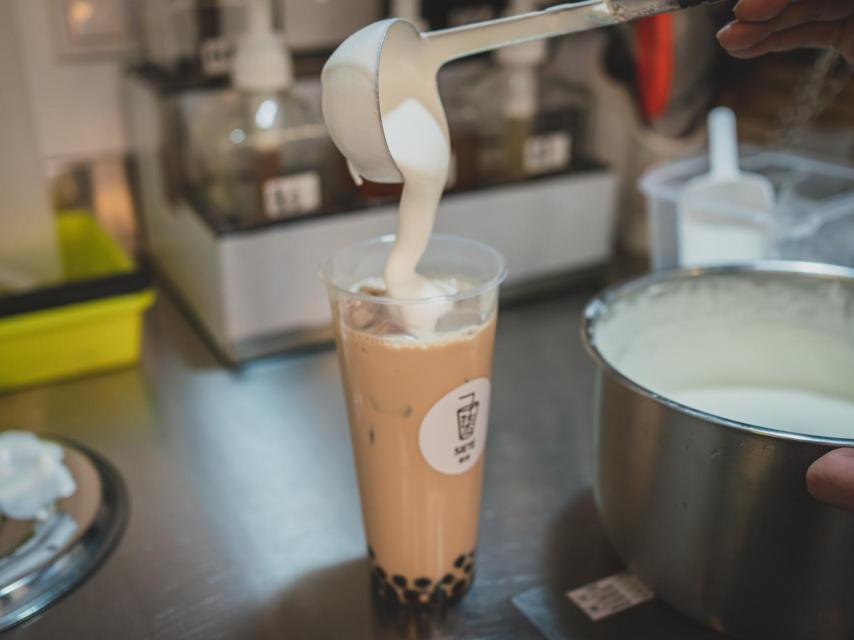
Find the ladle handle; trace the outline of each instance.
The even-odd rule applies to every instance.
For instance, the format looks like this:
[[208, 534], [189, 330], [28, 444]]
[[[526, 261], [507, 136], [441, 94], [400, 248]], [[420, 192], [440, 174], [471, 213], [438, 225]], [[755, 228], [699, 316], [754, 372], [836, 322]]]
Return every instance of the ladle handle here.
[[681, 10], [702, 4], [712, 4], [722, 0], [607, 0], [610, 10], [621, 22], [654, 15]]
[[581, 2], [556, 5], [542, 11], [523, 14], [426, 33], [422, 36], [431, 42], [430, 53], [438, 66], [455, 59], [533, 40], [558, 36], [610, 25], [646, 16], [678, 10], [700, 4], [717, 2], [721, 0], [588, 0]]
[[[437, 67], [452, 60], [496, 49], [510, 45], [609, 25], [615, 22], [608, 10], [608, 4], [603, 0], [588, 0], [573, 4], [561, 4], [542, 11], [523, 14], [426, 33], [422, 36], [431, 42], [430, 51], [436, 57]], [[579, 13], [580, 7], [592, 7], [591, 11]]]

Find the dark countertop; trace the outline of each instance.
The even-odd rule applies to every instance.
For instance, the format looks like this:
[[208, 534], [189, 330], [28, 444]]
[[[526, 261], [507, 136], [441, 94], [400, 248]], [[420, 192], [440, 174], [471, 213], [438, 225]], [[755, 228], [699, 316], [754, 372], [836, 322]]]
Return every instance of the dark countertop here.
[[450, 638], [544, 638], [511, 601], [522, 592], [529, 613], [553, 639], [700, 639], [715, 638], [655, 601], [593, 624], [560, 594], [620, 570], [621, 564], [603, 539], [591, 495], [594, 369], [578, 338], [578, 321], [587, 293], [503, 309], [499, 320], [476, 583], [463, 602], [440, 618], [408, 618], [375, 609], [369, 596], [362, 529], [343, 399], [333, 350], [268, 359], [234, 372], [221, 368], [165, 293], [146, 319], [142, 367], [0, 396], [0, 428], [21, 428], [64, 435], [88, 445], [111, 460], [125, 477], [131, 498], [130, 524], [116, 552], [91, 579], [43, 614], [4, 635], [4, 640], [86, 640]]

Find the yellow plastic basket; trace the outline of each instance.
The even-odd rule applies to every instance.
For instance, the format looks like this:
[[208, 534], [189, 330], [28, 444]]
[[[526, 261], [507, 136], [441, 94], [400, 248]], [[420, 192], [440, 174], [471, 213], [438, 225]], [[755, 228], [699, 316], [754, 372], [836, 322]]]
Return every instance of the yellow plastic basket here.
[[86, 212], [66, 212], [56, 218], [65, 278], [64, 283], [21, 294], [0, 296], [0, 389], [5, 390], [122, 366], [137, 362], [140, 353], [142, 312], [155, 300], [148, 274], [140, 270], [106, 232]]

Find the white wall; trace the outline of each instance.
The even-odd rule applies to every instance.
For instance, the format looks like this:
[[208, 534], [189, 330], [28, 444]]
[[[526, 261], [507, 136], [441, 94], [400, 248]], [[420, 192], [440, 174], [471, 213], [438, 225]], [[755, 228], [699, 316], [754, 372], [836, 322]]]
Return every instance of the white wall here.
[[11, 269], [25, 278], [32, 278], [36, 281], [51, 280], [59, 276], [59, 264], [52, 219], [44, 181], [41, 174], [41, 163], [35, 144], [36, 134], [28, 98], [27, 84], [22, 69], [19, 43], [20, 39], [11, 27], [13, 20], [13, 6], [5, 0], [0, 0], [0, 88], [0, 191], [0, 270], [4, 271]]
[[43, 160], [66, 156], [84, 156], [125, 150], [127, 144], [120, 104], [120, 85], [121, 63], [117, 56], [107, 59], [100, 57], [93, 58], [63, 59], [57, 55], [54, 42], [53, 11], [63, 3], [54, 0], [0, 0], [4, 3], [11, 3], [15, 20], [15, 26], [29, 94], [40, 154]]

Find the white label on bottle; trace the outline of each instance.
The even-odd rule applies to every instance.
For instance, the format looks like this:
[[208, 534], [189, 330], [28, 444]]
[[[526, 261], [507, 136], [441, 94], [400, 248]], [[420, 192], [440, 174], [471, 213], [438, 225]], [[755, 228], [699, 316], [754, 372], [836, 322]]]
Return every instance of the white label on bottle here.
[[230, 70], [233, 51], [231, 42], [225, 38], [212, 38], [204, 41], [201, 45], [200, 52], [202, 71], [205, 76], [215, 76], [227, 74]]
[[571, 147], [569, 134], [561, 132], [532, 136], [526, 140], [524, 152], [524, 165], [526, 173], [534, 175], [555, 171], [563, 168], [569, 163]]
[[591, 620], [596, 621], [603, 619], [654, 598], [654, 593], [634, 575], [627, 573], [620, 573], [568, 592], [567, 597], [583, 611]]
[[465, 383], [447, 394], [432, 407], [422, 421], [419, 433], [419, 445], [423, 456], [430, 466], [442, 473], [449, 475], [457, 475], [466, 472], [475, 465], [483, 453], [487, 432], [490, 392], [490, 381], [486, 378], [479, 378]]
[[307, 213], [318, 210], [322, 203], [320, 176], [315, 172], [306, 172], [298, 174], [274, 178], [266, 181], [263, 187], [264, 210], [268, 217], [276, 218], [296, 214]]

